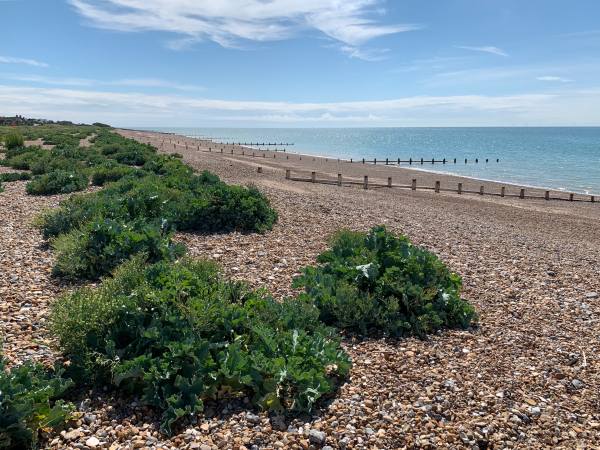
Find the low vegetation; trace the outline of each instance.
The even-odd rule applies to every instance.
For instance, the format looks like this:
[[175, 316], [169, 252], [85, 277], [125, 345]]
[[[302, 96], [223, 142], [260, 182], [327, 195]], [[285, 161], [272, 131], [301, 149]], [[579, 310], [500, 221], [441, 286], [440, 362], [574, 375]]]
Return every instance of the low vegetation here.
[[35, 195], [46, 195], [65, 194], [78, 191], [82, 191], [88, 187], [89, 180], [86, 174], [61, 170], [55, 170], [48, 173], [36, 176], [26, 185], [26, 190], [28, 194]]
[[74, 406], [59, 399], [72, 384], [70, 380], [63, 379], [61, 375], [47, 370], [40, 365], [29, 363], [8, 369], [5, 361], [0, 354], [0, 448], [5, 449], [18, 450], [35, 448], [41, 431], [57, 431], [69, 420], [74, 410]]
[[347, 375], [350, 365], [348, 357], [340, 348], [339, 341], [318, 319], [319, 312], [312, 306], [299, 300], [276, 302], [264, 292], [251, 290], [243, 284], [224, 279], [214, 264], [202, 261], [181, 260], [174, 263], [160, 262], [149, 267], [144, 264], [145, 258], [137, 257], [121, 266], [111, 279], [106, 279], [97, 289], [83, 288], [61, 298], [54, 305], [51, 317], [52, 327], [66, 356], [70, 359], [72, 376], [78, 381], [111, 384], [123, 392], [140, 394], [144, 402], [162, 410], [162, 429], [169, 433], [177, 420], [203, 410], [205, 400], [231, 398], [248, 398], [254, 406], [266, 410], [310, 411], [320, 397], [334, 393], [339, 379]]
[[362, 334], [384, 334], [398, 337], [412, 335], [422, 337], [441, 328], [468, 327], [476, 317], [474, 308], [460, 297], [462, 282], [459, 276], [451, 272], [433, 253], [411, 244], [406, 236], [396, 236], [380, 226], [374, 228], [368, 233], [341, 231], [331, 240], [331, 249], [318, 256], [319, 266], [305, 268], [301, 276], [295, 280], [295, 286], [305, 288], [301, 298], [314, 303], [320, 311], [320, 318], [327, 324]]
[[18, 147], [22, 147], [24, 144], [24, 138], [18, 131], [12, 131], [8, 133], [3, 137], [4, 144], [5, 150], [10, 150]]

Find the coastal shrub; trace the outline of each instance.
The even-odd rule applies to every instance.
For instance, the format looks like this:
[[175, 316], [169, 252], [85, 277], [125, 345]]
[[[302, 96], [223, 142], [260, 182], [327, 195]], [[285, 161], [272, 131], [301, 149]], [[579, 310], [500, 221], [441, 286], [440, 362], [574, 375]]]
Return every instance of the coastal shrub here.
[[98, 192], [73, 197], [61, 203], [61, 207], [45, 214], [38, 222], [46, 238], [53, 237], [84, 225], [88, 221], [99, 218], [109, 218], [126, 222], [141, 219], [166, 221], [180, 231], [191, 230], [206, 232], [225, 232], [229, 231], [262, 232], [271, 228], [277, 219], [277, 215], [264, 195], [254, 188], [248, 188], [227, 185], [219, 180], [215, 175], [206, 172], [200, 175], [160, 176], [152, 174], [139, 178], [127, 177], [111, 184]]
[[8, 369], [5, 361], [0, 354], [0, 449], [18, 450], [35, 448], [41, 431], [57, 431], [71, 418], [74, 408], [72, 404], [66, 403], [59, 399], [72, 384], [71, 380], [63, 379], [60, 372], [56, 373], [48, 370], [38, 364], [28, 363]]
[[56, 170], [51, 172], [36, 176], [26, 185], [26, 190], [29, 195], [47, 195], [64, 194], [83, 190], [87, 188], [89, 181], [87, 174], [76, 172], [72, 172], [61, 170]]
[[67, 278], [76, 279], [80, 278], [94, 280], [110, 273], [114, 268], [134, 255], [143, 254], [146, 261], [151, 262], [162, 260], [173, 260], [184, 253], [183, 245], [172, 243], [171, 232], [160, 224], [140, 220], [128, 223], [123, 223], [109, 219], [99, 219], [69, 233], [61, 236], [52, 242], [56, 257], [53, 273]]
[[24, 139], [21, 133], [17, 131], [12, 131], [4, 136], [4, 145], [6, 150], [10, 150], [15, 148], [24, 147]]
[[109, 182], [113, 182], [130, 175], [137, 173], [139, 171], [131, 167], [112, 162], [112, 163], [107, 162], [92, 168], [91, 173], [92, 185], [101, 186]]
[[331, 248], [318, 256], [319, 267], [305, 267], [301, 276], [295, 280], [295, 287], [303, 287], [305, 291], [301, 296], [302, 300], [314, 302], [320, 311], [320, 317], [325, 323], [363, 334], [381, 333], [393, 336], [415, 335], [421, 337], [441, 328], [468, 327], [476, 317], [474, 308], [460, 297], [462, 282], [459, 276], [451, 272], [433, 253], [411, 244], [406, 236], [397, 236], [380, 226], [372, 229], [367, 233], [353, 232], [344, 230], [335, 235], [331, 242]]
[[143, 402], [162, 411], [162, 430], [169, 433], [178, 419], [203, 411], [205, 400], [248, 397], [253, 405], [266, 410], [310, 411], [321, 397], [331, 395], [349, 371], [350, 361], [340, 346], [338, 338], [318, 321], [318, 312], [312, 305], [296, 300], [277, 302], [262, 291], [252, 291], [246, 285], [224, 279], [214, 263], [184, 259], [173, 263], [162, 262], [149, 266], [144, 266], [144, 258], [137, 257], [119, 267], [112, 278], [106, 279], [96, 288], [83, 288], [66, 295], [54, 303], [51, 315], [51, 326], [62, 350], [71, 362], [71, 374], [78, 380], [102, 385], [111, 384], [123, 392], [140, 395]]
[[10, 172], [8, 173], [4, 173], [0, 174], [0, 182], [7, 182], [22, 181], [31, 179], [31, 174], [28, 172]]
[[13, 148], [7, 151], [4, 159], [0, 160], [0, 164], [18, 170], [29, 170], [31, 164], [40, 158], [43, 158], [47, 152], [40, 147], [35, 146], [33, 147], [21, 147]]

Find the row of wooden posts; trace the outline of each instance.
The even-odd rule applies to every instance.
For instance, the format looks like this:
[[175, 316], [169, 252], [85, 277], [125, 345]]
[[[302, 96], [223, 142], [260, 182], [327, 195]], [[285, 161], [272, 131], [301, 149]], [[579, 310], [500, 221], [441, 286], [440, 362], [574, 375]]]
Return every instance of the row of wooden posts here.
[[[387, 177], [387, 184], [370, 183], [367, 175], [364, 176], [362, 182], [354, 181], [344, 181], [341, 173], [337, 175], [337, 181], [333, 180], [317, 180], [315, 171], [311, 172], [311, 178], [291, 177], [291, 169], [286, 169], [285, 176], [286, 180], [326, 184], [335, 184], [340, 187], [344, 184], [349, 185], [362, 185], [366, 191], [370, 187], [381, 187], [417, 190], [432, 190], [436, 193], [445, 192], [455, 192], [460, 195], [464, 193], [505, 197], [517, 197], [521, 199], [530, 198], [534, 199], [557, 200], [568, 200], [565, 198], [551, 197], [551, 191], [546, 190], [543, 197], [530, 195], [526, 195], [525, 188], [520, 188], [519, 194], [506, 194], [506, 186], [501, 186], [500, 193], [486, 192], [484, 185], [481, 185], [478, 191], [463, 189], [463, 182], [458, 182], [456, 189], [448, 188], [441, 188], [441, 181], [435, 181], [434, 187], [422, 186], [417, 186], [417, 179], [412, 179], [411, 185], [394, 185], [391, 177]], [[575, 199], [575, 193], [569, 193], [568, 201], [585, 201], [587, 200]], [[593, 194], [589, 198], [590, 203], [595, 203], [596, 199]], [[257, 172], [262, 173], [262, 167], [259, 167]]]
[[[291, 177], [291, 170], [286, 168], [286, 179], [294, 181], [308, 182], [325, 184], [350, 185], [362, 185], [365, 190], [370, 187], [381, 187], [410, 189], [414, 191], [418, 190], [432, 190], [437, 193], [444, 192], [457, 192], [459, 195], [464, 193], [505, 197], [517, 197], [521, 199], [526, 198], [552, 200], [568, 200], [565, 198], [551, 197], [551, 192], [546, 190], [543, 197], [527, 195], [524, 188], [520, 188], [519, 194], [506, 194], [506, 186], [501, 186], [500, 193], [485, 192], [485, 188], [482, 184], [478, 191], [467, 190], [463, 189], [463, 183], [459, 182], [456, 189], [442, 188], [440, 181], [436, 181], [434, 187], [421, 186], [417, 186], [417, 179], [412, 179], [411, 185], [394, 185], [392, 181], [392, 177], [388, 177], [387, 184], [369, 183], [368, 175], [364, 175], [363, 182], [349, 181], [343, 181], [342, 174], [338, 174], [337, 181], [327, 180], [317, 180], [316, 176], [316, 172], [311, 172], [311, 179], [295, 177]], [[575, 199], [575, 193], [569, 193], [568, 201], [585, 201], [587, 200]], [[255, 151], [246, 155], [243, 149], [240, 156], [249, 156], [256, 157]], [[597, 198], [592, 194], [588, 200], [594, 204]], [[180, 144], [178, 142], [173, 144], [175, 150], [177, 145], [184, 145], [188, 150], [188, 143]], [[398, 160], [398, 162], [407, 162], [411, 164], [417, 160], [412, 160], [402, 161]], [[259, 167], [257, 172], [262, 173], [262, 167]], [[224, 149], [221, 146], [220, 153], [224, 153]], [[233, 148], [229, 150], [233, 156], [234, 150]], [[262, 157], [266, 159], [266, 153], [262, 153]], [[438, 162], [446, 163], [446, 158]], [[372, 163], [363, 159], [363, 163]], [[212, 146], [207, 150], [212, 153]], [[386, 159], [386, 165], [389, 165], [389, 160]], [[201, 147], [197, 144], [197, 151]], [[289, 159], [289, 155], [286, 155], [286, 159]], [[302, 160], [302, 154], [298, 157]], [[421, 159], [421, 165], [425, 161]], [[376, 164], [377, 160], [371, 161]], [[272, 158], [276, 158], [275, 153]], [[325, 158], [326, 163], [329, 158]], [[478, 163], [478, 158], [474, 160]], [[436, 162], [432, 159], [431, 163]], [[313, 160], [317, 159], [313, 156]], [[352, 158], [349, 162], [353, 162]], [[162, 144], [164, 147], [164, 140]]]
[[[408, 165], [418, 164], [422, 165], [427, 164], [446, 164], [452, 163], [457, 164], [457, 158], [449, 159], [444, 158], [440, 160], [433, 158], [430, 160], [422, 158], [418, 159], [409, 158], [408, 160], [403, 160], [399, 158], [395, 159], [385, 158], [385, 160], [379, 159], [368, 160], [364, 158], [361, 160], [355, 160], [352, 158], [343, 161], [353, 163], [372, 164], [376, 165], [379, 164], [391, 165], [410, 164]], [[184, 146], [187, 151], [189, 148], [188, 143], [181, 144], [178, 142], [173, 143], [173, 148], [176, 149], [177, 145]], [[226, 146], [247, 145], [245, 144], [222, 144]], [[479, 158], [474, 158], [474, 161], [477, 165], [480, 161]], [[465, 158], [463, 163], [468, 164], [469, 160]], [[200, 152], [200, 145], [196, 145], [196, 149]], [[230, 153], [234, 155], [234, 148], [230, 149]], [[485, 164], [489, 163], [489, 158], [485, 158]], [[212, 152], [213, 148], [208, 146], [208, 151]], [[219, 147], [222, 154], [224, 151], [223, 147]], [[499, 163], [500, 159], [496, 157], [495, 162]], [[245, 152], [243, 149], [241, 155], [245, 157]], [[266, 153], [262, 153], [262, 157], [266, 157]], [[325, 158], [325, 162], [329, 162], [329, 158]], [[287, 151], [285, 149], [281, 149], [282, 153]], [[256, 157], [254, 151], [251, 156]], [[164, 141], [160, 144], [164, 146]], [[337, 162], [341, 161], [338, 157]], [[268, 146], [272, 144], [264, 144]], [[218, 147], [214, 149], [218, 151]], [[300, 155], [300, 159], [302, 159], [302, 155]], [[312, 160], [316, 160], [315, 156]], [[287, 145], [294, 145], [292, 144], [284, 144]], [[277, 152], [276, 148], [274, 151]]]

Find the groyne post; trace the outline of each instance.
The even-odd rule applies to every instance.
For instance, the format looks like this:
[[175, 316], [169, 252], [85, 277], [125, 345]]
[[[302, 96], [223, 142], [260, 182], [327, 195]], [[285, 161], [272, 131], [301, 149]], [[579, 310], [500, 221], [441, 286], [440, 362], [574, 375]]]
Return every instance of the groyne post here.
[[525, 197], [525, 189], [521, 189], [520, 192], [519, 198], [522, 199], [526, 198]]
[[481, 184], [479, 194], [482, 195], [484, 195], [484, 186], [482, 185]]
[[411, 188], [411, 190], [416, 191], [417, 187], [417, 181], [416, 179], [412, 179]]
[[501, 188], [501, 197], [505, 197], [505, 188], [503, 185]]
[[363, 187], [365, 190], [368, 189], [368, 177], [366, 174], [364, 177]]
[[549, 191], [545, 191], [545, 197], [544, 195], [545, 200], [549, 200], [550, 198], [550, 193]]
[[342, 186], [342, 174], [340, 173], [338, 173], [337, 178], [337, 184], [338, 186]]
[[440, 181], [435, 181], [435, 192], [438, 193], [440, 192]]
[[316, 182], [316, 172], [312, 171], [314, 172], [311, 172], [311, 182], [314, 183]]
[[462, 183], [458, 183], [458, 187], [457, 192], [460, 196], [462, 193], [463, 185]]
[[291, 177], [291, 171], [290, 169], [286, 169], [285, 176], [285, 177], [288, 181]]
[[391, 188], [392, 186], [392, 177], [388, 177], [388, 188]]

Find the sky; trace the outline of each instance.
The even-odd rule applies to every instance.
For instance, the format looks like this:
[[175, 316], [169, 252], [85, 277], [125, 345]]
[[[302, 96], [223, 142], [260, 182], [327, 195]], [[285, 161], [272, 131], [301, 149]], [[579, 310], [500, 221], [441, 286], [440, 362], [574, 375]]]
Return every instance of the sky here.
[[88, 122], [99, 121], [126, 127], [340, 127], [415, 126], [600, 126], [600, 0], [0, 0], [2, 27], [0, 43], [0, 114]]

